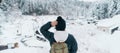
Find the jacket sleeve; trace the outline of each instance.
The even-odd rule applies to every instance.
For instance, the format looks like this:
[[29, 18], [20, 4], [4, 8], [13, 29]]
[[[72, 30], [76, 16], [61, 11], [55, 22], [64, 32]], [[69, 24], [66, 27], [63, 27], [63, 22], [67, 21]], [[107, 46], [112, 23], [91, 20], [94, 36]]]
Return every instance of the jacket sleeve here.
[[76, 39], [72, 36], [73, 38], [71, 40], [72, 42], [71, 46], [72, 44], [71, 49], [70, 53], [77, 53], [78, 47], [78, 45]]
[[53, 38], [53, 33], [48, 30], [51, 28], [51, 22], [49, 22], [47, 23], [40, 28], [40, 32], [42, 33], [44, 37], [50, 41], [51, 41], [52, 36]]

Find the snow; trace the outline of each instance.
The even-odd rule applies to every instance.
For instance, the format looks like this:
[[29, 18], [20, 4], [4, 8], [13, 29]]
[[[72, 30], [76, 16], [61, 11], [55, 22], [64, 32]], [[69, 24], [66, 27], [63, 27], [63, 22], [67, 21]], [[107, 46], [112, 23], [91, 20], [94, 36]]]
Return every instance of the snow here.
[[106, 19], [101, 20], [103, 21], [98, 22], [98, 23], [97, 27], [98, 26], [111, 27], [117, 25], [119, 26], [120, 22], [119, 23], [120, 17], [120, 15], [116, 15], [112, 18]]
[[[106, 47], [106, 44], [104, 40], [101, 40], [101, 38], [103, 39], [103, 38], [105, 38], [105, 36], [101, 36], [101, 35], [103, 35], [103, 34], [100, 34], [100, 32], [93, 28], [94, 26], [86, 25], [86, 26], [78, 27], [74, 30], [73, 31], [75, 31], [75, 32], [70, 32], [74, 34], [78, 42], [78, 45], [79, 45], [79, 50], [78, 51], [80, 51], [81, 53], [107, 53], [109, 51], [108, 48], [107, 49], [105, 48]], [[96, 51], [96, 50], [101, 50], [101, 51]], [[92, 30], [91, 28], [93, 28]], [[77, 29], [79, 29], [79, 31]], [[97, 33], [99, 33], [98, 35]], [[96, 35], [93, 35], [96, 34]], [[102, 46], [105, 46], [105, 47]], [[76, 26], [76, 25], [75, 25]], [[89, 28], [90, 27], [90, 28]], [[92, 36], [93, 36], [93, 37]], [[95, 36], [95, 37], [94, 36]], [[100, 36], [100, 37], [99, 36]], [[100, 40], [99, 40], [100, 39]], [[78, 52], [79, 53], [79, 52]]]
[[[3, 2], [1, 4], [2, 7], [0, 7], [4, 9], [2, 10], [10, 10], [8, 9], [14, 6], [14, 4], [17, 4], [16, 7], [19, 7], [23, 14], [29, 14], [36, 13], [40, 15], [47, 15], [45, 14], [50, 15], [52, 14], [57, 15], [62, 15], [69, 16], [73, 16], [74, 18], [82, 16], [88, 17], [92, 17], [91, 16], [93, 17], [96, 16], [98, 20], [99, 19], [102, 19], [111, 17], [117, 14], [119, 14], [119, 8], [120, 10], [119, 5], [120, 7], [119, 2], [120, 2], [119, 0], [115, 0], [115, 3], [114, 0], [67, 0], [69, 1], [65, 0], [35, 0], [37, 1], [31, 0], [19, 0], [21, 1], [17, 0], [11, 0], [13, 1], [7, 0], [3, 0]], [[117, 8], [114, 8], [115, 7]]]
[[120, 53], [120, 49], [119, 51], [120, 47], [120, 41], [119, 43], [120, 39], [120, 35], [119, 37], [120, 33], [120, 31], [118, 31], [114, 32], [114, 34], [112, 35], [111, 46], [111, 53]]
[[[16, 18], [18, 19], [15, 19], [20, 21], [15, 23], [11, 24], [13, 23], [6, 23], [1, 25], [5, 28], [2, 30], [3, 34], [1, 35], [0, 36], [0, 41], [1, 39], [0, 44], [3, 45], [7, 45], [9, 43], [13, 43], [17, 42], [19, 43], [19, 47], [14, 49], [9, 49], [1, 51], [0, 52], [1, 53], [9, 53], [7, 52], [12, 53], [49, 53], [50, 47], [49, 42], [47, 41], [41, 41], [37, 40], [33, 32], [37, 29], [40, 28], [41, 26], [49, 21], [57, 20], [56, 19], [57, 15], [52, 15], [40, 16], [36, 16], [22, 15], [22, 19]], [[79, 19], [72, 22], [76, 24], [69, 23], [69, 20], [67, 20], [69, 24], [67, 24], [67, 27], [66, 31], [67, 31], [72, 34], [73, 34], [76, 39], [78, 43], [78, 52], [76, 53], [120, 53], [119, 48], [120, 50], [119, 43], [120, 45], [119, 40], [119, 36], [120, 38], [119, 34], [120, 32], [116, 31], [113, 35], [108, 34], [104, 32], [97, 30], [97, 26], [96, 26], [92, 24], [84, 24], [83, 22], [83, 25], [78, 24]], [[17, 36], [17, 31], [18, 29], [22, 29], [18, 31], [21, 31], [21, 35], [19, 36]], [[53, 27], [52, 29], [49, 30], [55, 32], [54, 28]], [[35, 19], [36, 19], [39, 21], [36, 23], [34, 20]], [[23, 44], [21, 41], [21, 40], [25, 41]], [[42, 35], [40, 36], [44, 38]], [[27, 36], [31, 36], [29, 37], [25, 37]], [[38, 28], [38, 25], [40, 26]], [[16, 23], [21, 23], [19, 24]], [[36, 24], [38, 24], [37, 26]], [[26, 36], [24, 36], [25, 34]]]
[[45, 50], [47, 49], [34, 48], [27, 47], [23, 48], [25, 47], [21, 48], [11, 49], [7, 49], [7, 51], [3, 50], [5, 51], [0, 51], [0, 53], [45, 53], [43, 52], [47, 53], [49, 52]]
[[3, 21], [4, 23], [5, 17], [5, 15], [3, 11], [2, 10], [1, 8], [0, 11], [0, 17], [3, 17], [1, 18], [0, 19], [0, 25]]
[[[112, 0], [79, 0], [80, 1], [85, 1], [83, 2], [78, 2], [78, 0], [69, 0], [70, 1], [65, 0], [61, 1], [63, 0], [35, 0], [37, 1], [31, 0], [20, 0], [22, 1], [14, 0], [2, 0], [5, 1], [1, 3], [0, 8], [1, 6], [0, 13], [0, 45], [5, 45], [17, 42], [19, 43], [19, 47], [14, 49], [8, 49], [0, 51], [0, 53], [49, 53], [50, 47], [49, 42], [47, 41], [37, 40], [35, 36], [36, 36], [36, 34], [34, 34], [36, 30], [39, 30], [42, 25], [50, 21], [54, 21], [58, 15], [60, 13], [64, 19], [66, 19], [67, 25], [67, 27], [66, 31], [67, 31], [72, 34], [73, 34], [78, 43], [78, 49], [77, 53], [120, 53], [120, 35], [120, 15], [118, 15], [115, 14], [119, 14], [120, 9], [119, 8], [119, 1], [115, 0], [114, 1]], [[113, 34], [109, 34], [105, 32], [99, 31], [97, 28], [97, 26], [101, 26], [111, 27], [119, 26], [119, 30], [114, 32]], [[100, 17], [99, 19], [104, 19], [104, 20], [99, 20], [98, 25], [88, 24], [87, 23], [86, 18], [93, 18], [95, 17], [98, 19], [98, 17]], [[22, 13], [28, 13], [28, 14], [32, 11], [33, 13], [35, 10], [39, 10], [37, 11], [38, 15], [40, 10], [40, 12], [41, 16], [31, 15], [22, 15]], [[43, 14], [47, 14], [43, 12], [46, 12], [52, 14], [58, 14], [56, 15], [45, 15]], [[55, 31], [54, 28], [52, 28], [49, 30], [53, 32]], [[105, 19], [107, 17], [113, 17], [114, 18]], [[45, 38], [41, 35], [37, 35], [39, 36], [43, 38], [43, 39]], [[68, 17], [69, 21], [65, 18]], [[105, 9], [109, 12], [104, 11]], [[93, 16], [94, 17], [89, 17], [89, 16]], [[5, 12], [2, 10], [6, 10]], [[114, 16], [112, 15], [116, 15], [117, 16]], [[19, 9], [18, 7], [19, 5]], [[63, 16], [67, 16], [65, 17]], [[94, 14], [96, 15], [93, 15]], [[106, 15], [108, 16], [105, 16]], [[77, 19], [78, 18], [80, 19]]]
[[79, 1], [90, 2], [95, 2], [100, 0], [81, 0]]

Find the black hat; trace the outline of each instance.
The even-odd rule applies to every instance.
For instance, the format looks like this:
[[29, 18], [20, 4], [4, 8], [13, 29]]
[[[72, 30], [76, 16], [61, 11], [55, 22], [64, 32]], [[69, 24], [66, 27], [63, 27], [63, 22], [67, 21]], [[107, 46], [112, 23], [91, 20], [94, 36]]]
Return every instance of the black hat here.
[[56, 21], [59, 23], [56, 25], [56, 30], [59, 31], [64, 31], [66, 27], [66, 23], [64, 19], [60, 16], [58, 16]]

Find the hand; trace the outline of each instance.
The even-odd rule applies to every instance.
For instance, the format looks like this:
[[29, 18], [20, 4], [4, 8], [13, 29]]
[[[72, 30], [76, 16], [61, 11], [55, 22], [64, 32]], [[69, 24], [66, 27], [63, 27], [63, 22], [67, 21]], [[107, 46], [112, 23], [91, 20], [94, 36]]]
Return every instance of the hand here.
[[52, 27], [56, 26], [58, 22], [56, 21], [52, 21], [51, 23]]

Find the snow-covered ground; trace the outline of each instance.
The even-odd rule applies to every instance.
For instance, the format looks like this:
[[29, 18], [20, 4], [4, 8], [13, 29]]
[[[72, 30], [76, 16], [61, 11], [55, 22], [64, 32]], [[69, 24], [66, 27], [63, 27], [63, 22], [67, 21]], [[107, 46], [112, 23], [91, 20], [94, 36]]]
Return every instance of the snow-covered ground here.
[[[22, 15], [22, 18], [18, 18], [13, 22], [15, 23], [1, 23], [2, 29], [2, 34], [0, 36], [0, 45], [5, 45], [9, 43], [13, 43], [17, 42], [19, 43], [19, 47], [14, 49], [8, 49], [1, 51], [0, 52], [1, 53], [49, 53], [50, 47], [49, 42], [47, 41], [37, 40], [34, 34], [35, 30], [39, 29], [41, 26], [49, 21], [57, 20], [56, 19], [57, 16], [53, 15], [41, 16], [34, 16]], [[120, 50], [120, 39], [118, 38], [120, 38], [119, 34], [120, 36], [120, 31], [117, 31], [113, 34], [112, 35], [98, 30], [96, 26], [92, 24], [84, 24], [83, 22], [83, 25], [79, 24], [75, 21], [73, 19], [72, 23], [67, 22], [67, 29], [66, 29], [69, 33], [73, 34], [76, 39], [78, 43], [78, 52], [76, 53], [120, 53], [119, 48]], [[43, 38], [45, 38], [41, 35], [38, 35]], [[52, 31], [54, 31], [53, 27], [51, 30]], [[21, 41], [25, 41], [24, 43]], [[69, 21], [68, 19], [67, 21]], [[76, 24], [73, 24], [74, 23]]]

